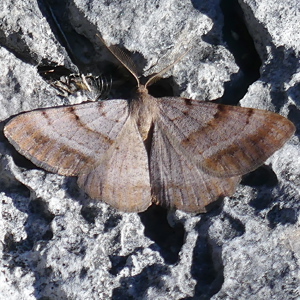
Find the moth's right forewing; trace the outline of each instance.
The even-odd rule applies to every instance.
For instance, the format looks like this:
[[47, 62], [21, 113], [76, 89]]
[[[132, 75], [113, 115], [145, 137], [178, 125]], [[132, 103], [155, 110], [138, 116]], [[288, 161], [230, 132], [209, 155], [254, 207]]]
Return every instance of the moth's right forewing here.
[[229, 177], [242, 175], [251, 171], [259, 166], [288, 140], [295, 131], [295, 127], [292, 122], [278, 114], [257, 109], [229, 106], [201, 101], [172, 97], [174, 98], [162, 98], [158, 99], [159, 112], [157, 122], [172, 141], [175, 146], [200, 168], [211, 175], [221, 177]]
[[187, 212], [202, 213], [207, 211], [209, 206], [217, 200], [227, 196], [231, 196], [235, 191], [237, 185], [240, 181], [240, 177], [220, 178], [212, 176], [204, 172], [200, 169], [187, 157], [173, 144], [168, 135], [164, 132], [168, 128], [161, 128], [157, 123], [154, 128], [150, 160], [150, 170], [152, 193], [154, 200], [161, 205], [169, 209], [179, 209]]
[[128, 117], [128, 104], [126, 100], [111, 100], [109, 101], [93, 102], [76, 105], [44, 109], [37, 110], [21, 114], [10, 120], [4, 129], [5, 135], [13, 146], [23, 155], [38, 166], [48, 171], [57, 173], [63, 175], [74, 176], [78, 175], [81, 171], [97, 163], [101, 157], [114, 142], [125, 123]]

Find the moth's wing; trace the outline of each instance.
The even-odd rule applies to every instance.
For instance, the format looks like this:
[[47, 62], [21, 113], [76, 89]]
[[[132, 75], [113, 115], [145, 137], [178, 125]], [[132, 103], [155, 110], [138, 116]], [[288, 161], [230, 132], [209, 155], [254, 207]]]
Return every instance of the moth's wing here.
[[115, 141], [118, 135], [125, 123], [128, 117], [128, 104], [126, 100], [108, 100], [110, 101], [93, 102], [76, 105], [37, 110], [21, 114], [17, 116], [7, 123], [4, 129], [5, 135], [13, 146], [23, 155], [29, 159], [38, 166], [48, 171], [63, 175], [74, 176], [78, 175], [82, 170], [98, 163], [102, 156]]
[[147, 153], [142, 139], [134, 121], [129, 117], [115, 142], [100, 160], [95, 168], [87, 171], [79, 175], [78, 182], [79, 186], [85, 190], [88, 195], [92, 198], [101, 200], [120, 210], [130, 212], [138, 212], [146, 210], [151, 203], [150, 181], [149, 174], [149, 170]]
[[292, 122], [278, 114], [267, 111], [249, 108], [230, 106], [208, 102], [181, 98], [166, 98], [157, 98], [157, 104], [159, 108], [159, 112], [157, 115], [156, 123], [162, 132], [167, 135], [173, 147], [177, 148], [188, 159], [196, 164], [199, 168], [213, 176], [222, 177], [227, 177], [238, 176], [250, 172], [259, 166], [288, 140], [295, 131], [295, 127]]
[[200, 169], [187, 157], [177, 148], [174, 147], [169, 137], [159, 126], [155, 126], [154, 128], [150, 159], [150, 172], [152, 192], [153, 201], [167, 208], [173, 208], [182, 210], [188, 212], [206, 212], [209, 208], [211, 203], [226, 196], [229, 196], [233, 194], [240, 180], [239, 176], [235, 177], [221, 178], [215, 177], [204, 172]]

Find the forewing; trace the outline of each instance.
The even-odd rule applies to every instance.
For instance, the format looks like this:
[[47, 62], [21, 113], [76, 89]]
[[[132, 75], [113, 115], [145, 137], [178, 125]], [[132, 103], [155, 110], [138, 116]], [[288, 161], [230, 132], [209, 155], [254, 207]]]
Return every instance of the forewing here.
[[189, 160], [194, 162], [199, 168], [213, 176], [222, 177], [229, 177], [241, 175], [250, 172], [260, 165], [289, 139], [295, 130], [294, 125], [287, 119], [277, 114], [262, 110], [217, 104], [209, 102], [172, 97], [174, 98], [161, 98], [157, 99], [159, 110], [156, 122], [163, 133], [167, 135], [173, 147], [179, 150]]
[[166, 136], [159, 126], [155, 126], [154, 130], [153, 139], [151, 150], [150, 163], [150, 170], [152, 193], [153, 200], [163, 206], [168, 208], [179, 209], [188, 212], [206, 212], [211, 203], [226, 196], [229, 196], [233, 194], [241, 177], [218, 178], [210, 175], [197, 168], [193, 162], [176, 148], [175, 149], [172, 144], [167, 134]]
[[23, 155], [29, 159], [38, 166], [49, 171], [63, 175], [74, 176], [78, 175], [82, 170], [98, 163], [102, 156], [114, 142], [125, 123], [128, 117], [128, 104], [126, 100], [112, 100], [108, 101], [94, 102], [76, 105], [37, 110], [21, 114], [12, 119], [4, 128], [5, 135], [13, 146]]
[[139, 133], [135, 122], [129, 118], [123, 128], [114, 144], [110, 148], [101, 159], [96, 167], [87, 171], [79, 176], [78, 181], [79, 186], [93, 199], [99, 199], [122, 211], [131, 212], [138, 212], [146, 210], [151, 203], [150, 183], [148, 161], [147, 153], [142, 139]]

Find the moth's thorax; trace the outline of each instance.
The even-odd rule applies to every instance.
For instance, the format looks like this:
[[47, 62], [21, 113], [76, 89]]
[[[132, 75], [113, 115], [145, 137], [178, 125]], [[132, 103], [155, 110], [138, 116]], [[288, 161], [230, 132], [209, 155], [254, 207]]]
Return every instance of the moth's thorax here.
[[157, 109], [156, 98], [152, 97], [148, 92], [148, 90], [142, 85], [138, 88], [136, 96], [130, 103], [130, 112], [131, 116], [135, 121], [138, 127], [138, 129], [144, 141], [147, 139], [148, 135], [153, 123], [153, 119], [155, 118]]

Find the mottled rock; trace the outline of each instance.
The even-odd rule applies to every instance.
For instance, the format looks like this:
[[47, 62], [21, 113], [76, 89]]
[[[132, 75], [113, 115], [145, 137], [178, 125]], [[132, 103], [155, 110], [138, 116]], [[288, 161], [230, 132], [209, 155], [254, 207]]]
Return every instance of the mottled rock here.
[[[300, 168], [299, 130], [296, 135], [262, 167], [246, 177], [233, 197], [224, 199], [224, 203], [207, 214], [197, 216], [179, 212], [168, 212], [154, 207], [141, 214], [117, 212], [105, 204], [91, 200], [78, 189], [75, 179], [48, 173], [40, 170], [16, 153], [4, 138], [0, 139], [1, 159], [0, 195], [1, 219], [0, 299], [272, 299], [295, 299], [299, 296], [300, 276], [299, 207], [299, 181]], [[124, 1], [99, 0], [95, 1], [49, 1], [49, 7], [40, 2], [18, 0], [1, 2], [0, 49], [2, 75], [0, 82], [0, 116], [2, 121], [22, 111], [74, 102], [58, 96], [56, 91], [40, 74], [40, 67], [62, 65], [73, 71], [90, 72], [95, 75], [102, 73], [113, 78], [111, 95], [125, 93], [136, 84], [126, 78], [126, 73], [113, 67], [116, 62], [95, 36], [99, 32], [107, 43], [116, 44], [125, 49], [137, 64], [140, 74], [147, 75], [160, 70], [171, 63], [187, 49], [191, 48], [184, 58], [165, 74], [169, 79], [154, 87], [154, 92], [208, 100], [219, 98], [225, 103], [237, 104], [276, 111], [289, 118], [299, 127], [299, 48], [299, 1], [261, 1], [182, 1], [178, 0]], [[68, 42], [62, 37], [57, 24], [64, 30]]]

